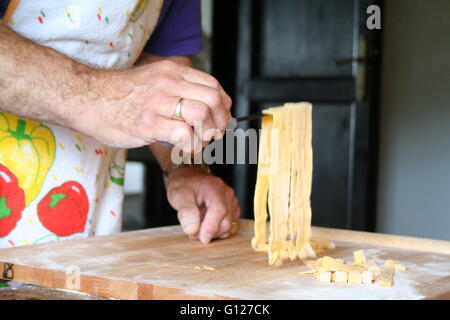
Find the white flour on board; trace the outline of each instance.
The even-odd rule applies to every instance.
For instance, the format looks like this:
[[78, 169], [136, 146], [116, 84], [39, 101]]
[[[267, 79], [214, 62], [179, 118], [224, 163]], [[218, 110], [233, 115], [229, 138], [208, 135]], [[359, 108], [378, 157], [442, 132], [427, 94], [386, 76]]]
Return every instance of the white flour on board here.
[[[268, 266], [267, 277], [256, 286], [244, 285], [241, 281], [237, 287], [232, 279], [225, 285], [215, 280], [214, 271], [205, 275], [205, 279], [201, 281], [185, 281], [183, 288], [188, 288], [186, 292], [195, 295], [207, 295], [212, 296], [220, 292], [229, 297], [244, 299], [283, 299], [312, 300], [316, 299], [327, 300], [368, 300], [372, 299], [381, 300], [403, 300], [422, 299], [426, 298], [422, 291], [420, 286], [426, 283], [426, 279], [450, 277], [450, 259], [430, 253], [426, 258], [428, 263], [412, 263], [400, 258], [394, 260], [406, 266], [407, 271], [395, 271], [392, 287], [381, 287], [378, 283], [368, 284], [347, 284], [335, 283], [325, 284], [320, 282], [311, 274], [299, 274], [302, 271], [309, 270], [303, 263], [298, 265], [298, 275], [294, 277], [290, 276], [280, 279], [271, 280], [269, 273], [277, 271]], [[401, 253], [408, 255], [408, 251], [391, 248], [376, 248], [362, 245], [361, 247], [368, 258], [372, 259], [382, 268], [384, 260], [394, 256], [401, 256]], [[179, 287], [179, 281], [156, 279], [151, 283]], [[245, 270], [234, 275], [235, 278], [243, 278]], [[352, 261], [353, 256], [341, 256], [337, 255], [347, 261]], [[340, 243], [339, 248], [346, 248], [346, 244]], [[215, 267], [220, 271], [220, 266]], [[337, 256], [332, 255], [335, 259]]]

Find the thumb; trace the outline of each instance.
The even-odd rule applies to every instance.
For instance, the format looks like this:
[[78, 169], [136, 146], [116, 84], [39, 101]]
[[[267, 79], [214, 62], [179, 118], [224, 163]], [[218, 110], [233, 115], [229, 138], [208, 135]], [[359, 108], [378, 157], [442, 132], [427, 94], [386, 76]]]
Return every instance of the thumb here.
[[194, 236], [198, 233], [200, 226], [200, 209], [196, 206], [185, 206], [179, 209], [177, 215], [180, 223], [184, 232], [189, 236]]
[[168, 198], [169, 202], [174, 209], [177, 210], [177, 216], [183, 230], [188, 236], [193, 237], [199, 232], [201, 221], [201, 212], [199, 206], [197, 205], [195, 193], [192, 188], [169, 188], [168, 193]]

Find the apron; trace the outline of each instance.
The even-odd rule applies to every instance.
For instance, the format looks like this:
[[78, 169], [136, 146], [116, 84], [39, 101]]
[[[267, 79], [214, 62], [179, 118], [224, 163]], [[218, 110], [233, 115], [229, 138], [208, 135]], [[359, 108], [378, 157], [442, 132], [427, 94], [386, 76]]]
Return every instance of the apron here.
[[[126, 150], [106, 146], [87, 136], [66, 128], [16, 116], [5, 112], [0, 112], [0, 248], [97, 235], [103, 235], [120, 232], [121, 228], [124, 176]], [[99, 68], [118, 69], [129, 68], [136, 62], [158, 21], [163, 0], [64, 0], [16, 1], [12, 0], [4, 19], [13, 30], [41, 45], [50, 47], [84, 64]]]

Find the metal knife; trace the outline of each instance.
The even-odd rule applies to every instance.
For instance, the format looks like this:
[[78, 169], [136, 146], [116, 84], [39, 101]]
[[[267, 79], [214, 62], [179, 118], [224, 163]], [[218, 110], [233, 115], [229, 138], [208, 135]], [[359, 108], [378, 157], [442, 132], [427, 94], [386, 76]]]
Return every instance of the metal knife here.
[[[252, 114], [246, 116], [238, 117], [237, 118], [233, 117], [228, 124], [226, 128], [226, 130], [235, 130], [240, 122], [254, 120], [261, 118], [261, 117], [265, 115], [261, 112], [256, 113]], [[173, 145], [167, 142], [161, 141], [160, 140], [160, 144], [164, 146], [171, 146]]]

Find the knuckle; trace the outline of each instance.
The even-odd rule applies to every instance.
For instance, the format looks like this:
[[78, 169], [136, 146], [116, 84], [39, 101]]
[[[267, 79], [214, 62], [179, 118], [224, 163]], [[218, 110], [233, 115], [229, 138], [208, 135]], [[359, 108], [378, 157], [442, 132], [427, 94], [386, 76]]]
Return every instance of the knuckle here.
[[191, 127], [189, 125], [181, 121], [177, 123], [177, 128], [176, 130], [178, 131], [184, 136], [190, 135], [191, 131]]
[[141, 124], [144, 125], [147, 130], [149, 129], [147, 128], [152, 128], [156, 125], [158, 116], [157, 113], [150, 109], [147, 109], [146, 111], [142, 113], [141, 118]]
[[225, 130], [227, 127], [229, 121], [225, 120], [220, 120], [218, 121], [218, 125], [217, 125], [219, 130], [221, 131], [225, 131]]
[[231, 218], [227, 218], [222, 221], [221, 226], [222, 231], [229, 231], [227, 230], [231, 229]]
[[216, 176], [212, 176], [210, 179], [210, 183], [213, 185], [218, 185], [220, 188], [223, 182], [222, 179]]
[[157, 62], [160, 67], [164, 69], [173, 69], [177, 67], [177, 63], [174, 62], [170, 60], [163, 60], [158, 62]]
[[175, 129], [172, 131], [171, 136], [172, 140], [177, 142], [180, 143], [190, 138], [191, 134], [191, 130], [189, 126], [187, 124], [180, 122], [178, 124], [177, 122]]
[[189, 129], [184, 126], [185, 125], [180, 124], [177, 126], [179, 127], [174, 130], [179, 138], [183, 138], [189, 135]]
[[231, 96], [230, 98], [227, 94], [226, 96], [226, 106], [224, 106], [228, 109], [231, 109], [232, 103], [232, 101]]
[[225, 216], [225, 215], [227, 211], [226, 207], [224, 206], [226, 205], [221, 204], [217, 204], [215, 208], [215, 211], [217, 215], [221, 217]]
[[212, 108], [216, 108], [220, 106], [222, 102], [221, 103], [221, 98], [219, 92], [216, 90], [212, 90], [207, 96], [208, 103]]
[[161, 74], [157, 76], [157, 82], [162, 88], [166, 88], [174, 86], [176, 83], [176, 79], [171, 76], [167, 74]]
[[218, 80], [215, 78], [211, 76], [210, 77], [210, 82], [211, 86], [217, 89], [221, 88], [221, 86]]
[[184, 220], [187, 215], [188, 214], [184, 211], [178, 211], [177, 213], [177, 217], [179, 221]]
[[209, 115], [209, 111], [207, 107], [202, 105], [198, 105], [200, 106], [196, 107], [195, 112], [196, 119], [194, 120], [198, 120], [203, 121], [207, 120], [207, 119]]
[[182, 210], [178, 210], [177, 215], [179, 221], [186, 220], [192, 221], [195, 220], [195, 208], [193, 207], [184, 207], [184, 209]]
[[209, 234], [216, 234], [219, 230], [219, 226], [215, 223], [209, 222], [204, 227], [205, 232]]
[[203, 72], [199, 73], [203, 79], [205, 83], [209, 86], [217, 89], [221, 88], [221, 86], [218, 80], [213, 76], [207, 73]]
[[167, 197], [169, 201], [172, 205], [176, 203], [178, 199], [177, 199], [180, 192], [181, 191], [179, 187], [175, 186], [176, 187], [169, 188], [167, 192]]
[[[148, 97], [147, 101], [149, 104], [154, 103], [159, 103], [164, 99], [166, 98], [165, 94], [161, 91], [159, 90], [155, 90], [155, 91], [151, 93]], [[157, 84], [160, 84], [160, 81], [157, 81]]]

